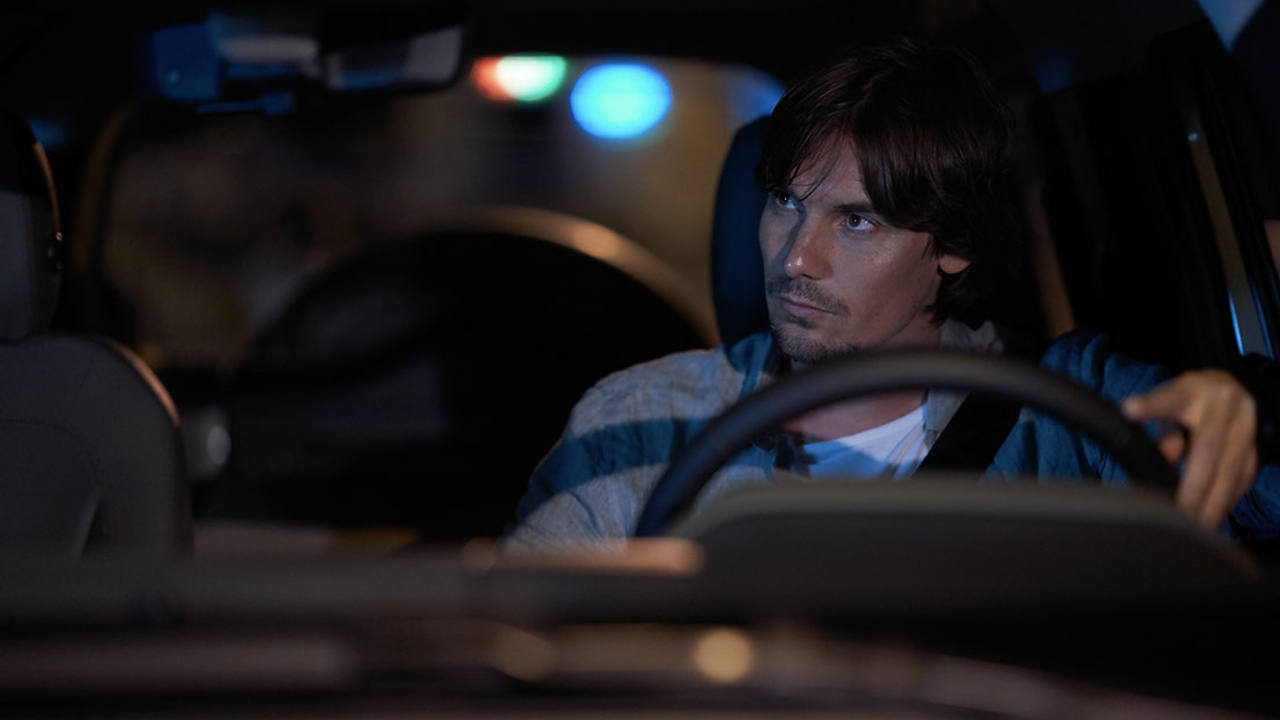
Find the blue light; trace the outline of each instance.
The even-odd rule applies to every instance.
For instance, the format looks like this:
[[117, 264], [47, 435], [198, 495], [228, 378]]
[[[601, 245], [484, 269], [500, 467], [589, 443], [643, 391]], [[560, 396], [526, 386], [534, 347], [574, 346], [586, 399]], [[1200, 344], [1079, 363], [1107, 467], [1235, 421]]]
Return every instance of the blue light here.
[[1241, 331], [1239, 318], [1234, 299], [1228, 297], [1228, 305], [1232, 322], [1234, 334], [1236, 340], [1237, 348], [1242, 356], [1250, 352], [1246, 350]]
[[672, 100], [671, 88], [665, 78], [651, 67], [639, 64], [615, 64], [596, 66], [582, 75], [571, 92], [570, 103], [574, 118], [583, 129], [596, 137], [621, 140], [639, 137], [656, 126], [668, 113]]
[[771, 114], [774, 108], [783, 95], [784, 88], [778, 81], [762, 73], [743, 70], [741, 74], [735, 76], [730, 82], [728, 89], [729, 109], [732, 122], [735, 127], [752, 121], [762, 116]]

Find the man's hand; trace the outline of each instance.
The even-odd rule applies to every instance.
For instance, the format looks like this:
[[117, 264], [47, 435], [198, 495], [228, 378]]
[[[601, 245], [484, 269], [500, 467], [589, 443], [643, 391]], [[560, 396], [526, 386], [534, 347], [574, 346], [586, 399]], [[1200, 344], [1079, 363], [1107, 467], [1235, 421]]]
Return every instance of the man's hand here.
[[1185, 458], [1186, 464], [1176, 495], [1177, 505], [1207, 528], [1216, 529], [1251, 485], [1258, 470], [1257, 449], [1257, 421], [1255, 400], [1233, 376], [1223, 370], [1208, 369], [1187, 372], [1143, 395], [1130, 396], [1120, 405], [1123, 414], [1133, 421], [1167, 420], [1179, 423], [1187, 433], [1170, 433], [1157, 441], [1162, 453], [1175, 466]]

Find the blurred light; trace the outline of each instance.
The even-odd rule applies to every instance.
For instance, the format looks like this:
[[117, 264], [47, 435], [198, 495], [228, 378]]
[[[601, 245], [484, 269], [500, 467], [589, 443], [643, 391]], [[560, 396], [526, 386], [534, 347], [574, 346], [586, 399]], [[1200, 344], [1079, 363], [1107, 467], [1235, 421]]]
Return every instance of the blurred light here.
[[522, 102], [536, 102], [548, 98], [558, 90], [563, 82], [567, 66], [566, 60], [562, 57], [547, 55], [518, 55], [501, 58], [496, 64], [495, 73], [498, 84], [513, 98]]
[[471, 78], [478, 92], [483, 96], [491, 100], [503, 102], [511, 101], [514, 97], [499, 83], [497, 68], [501, 58], [491, 57], [477, 59], [472, 67]]
[[516, 101], [530, 103], [542, 101], [553, 95], [563, 83], [567, 68], [567, 62], [563, 57], [551, 55], [511, 55], [513, 56], [481, 58], [474, 63], [471, 76], [478, 91], [488, 99], [501, 102]]
[[672, 100], [671, 87], [661, 74], [649, 66], [638, 64], [607, 64], [592, 68], [580, 77], [571, 93], [570, 104], [575, 119], [584, 130], [595, 136], [608, 139], [629, 139], [639, 137], [656, 126], [668, 113]]
[[730, 628], [719, 628], [708, 631], [698, 638], [692, 650], [692, 659], [695, 666], [702, 675], [713, 682], [721, 684], [733, 684], [748, 676], [755, 666], [755, 654], [752, 642], [744, 632]]
[[742, 73], [735, 74], [728, 87], [729, 110], [735, 127], [752, 121], [762, 116], [771, 114], [784, 91], [783, 86], [775, 79], [762, 73], [743, 70]]

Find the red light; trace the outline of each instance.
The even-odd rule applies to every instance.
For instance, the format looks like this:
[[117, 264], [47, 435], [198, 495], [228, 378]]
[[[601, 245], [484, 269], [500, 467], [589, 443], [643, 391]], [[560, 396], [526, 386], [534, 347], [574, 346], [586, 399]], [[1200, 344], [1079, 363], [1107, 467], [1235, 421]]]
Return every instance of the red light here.
[[497, 67], [501, 58], [495, 57], [478, 58], [474, 63], [471, 72], [471, 79], [477, 90], [481, 95], [491, 100], [502, 102], [508, 102], [514, 99], [512, 95], [503, 87], [498, 78]]

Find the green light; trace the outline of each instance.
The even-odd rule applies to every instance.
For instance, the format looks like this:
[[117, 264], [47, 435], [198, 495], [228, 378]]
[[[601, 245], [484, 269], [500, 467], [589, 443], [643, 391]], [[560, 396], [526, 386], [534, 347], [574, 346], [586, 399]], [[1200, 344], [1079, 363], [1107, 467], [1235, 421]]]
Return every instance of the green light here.
[[547, 98], [557, 91], [563, 82], [568, 64], [563, 57], [548, 55], [514, 55], [505, 57], [498, 61], [496, 68], [496, 78], [500, 86], [513, 98], [522, 102], [538, 102]]

